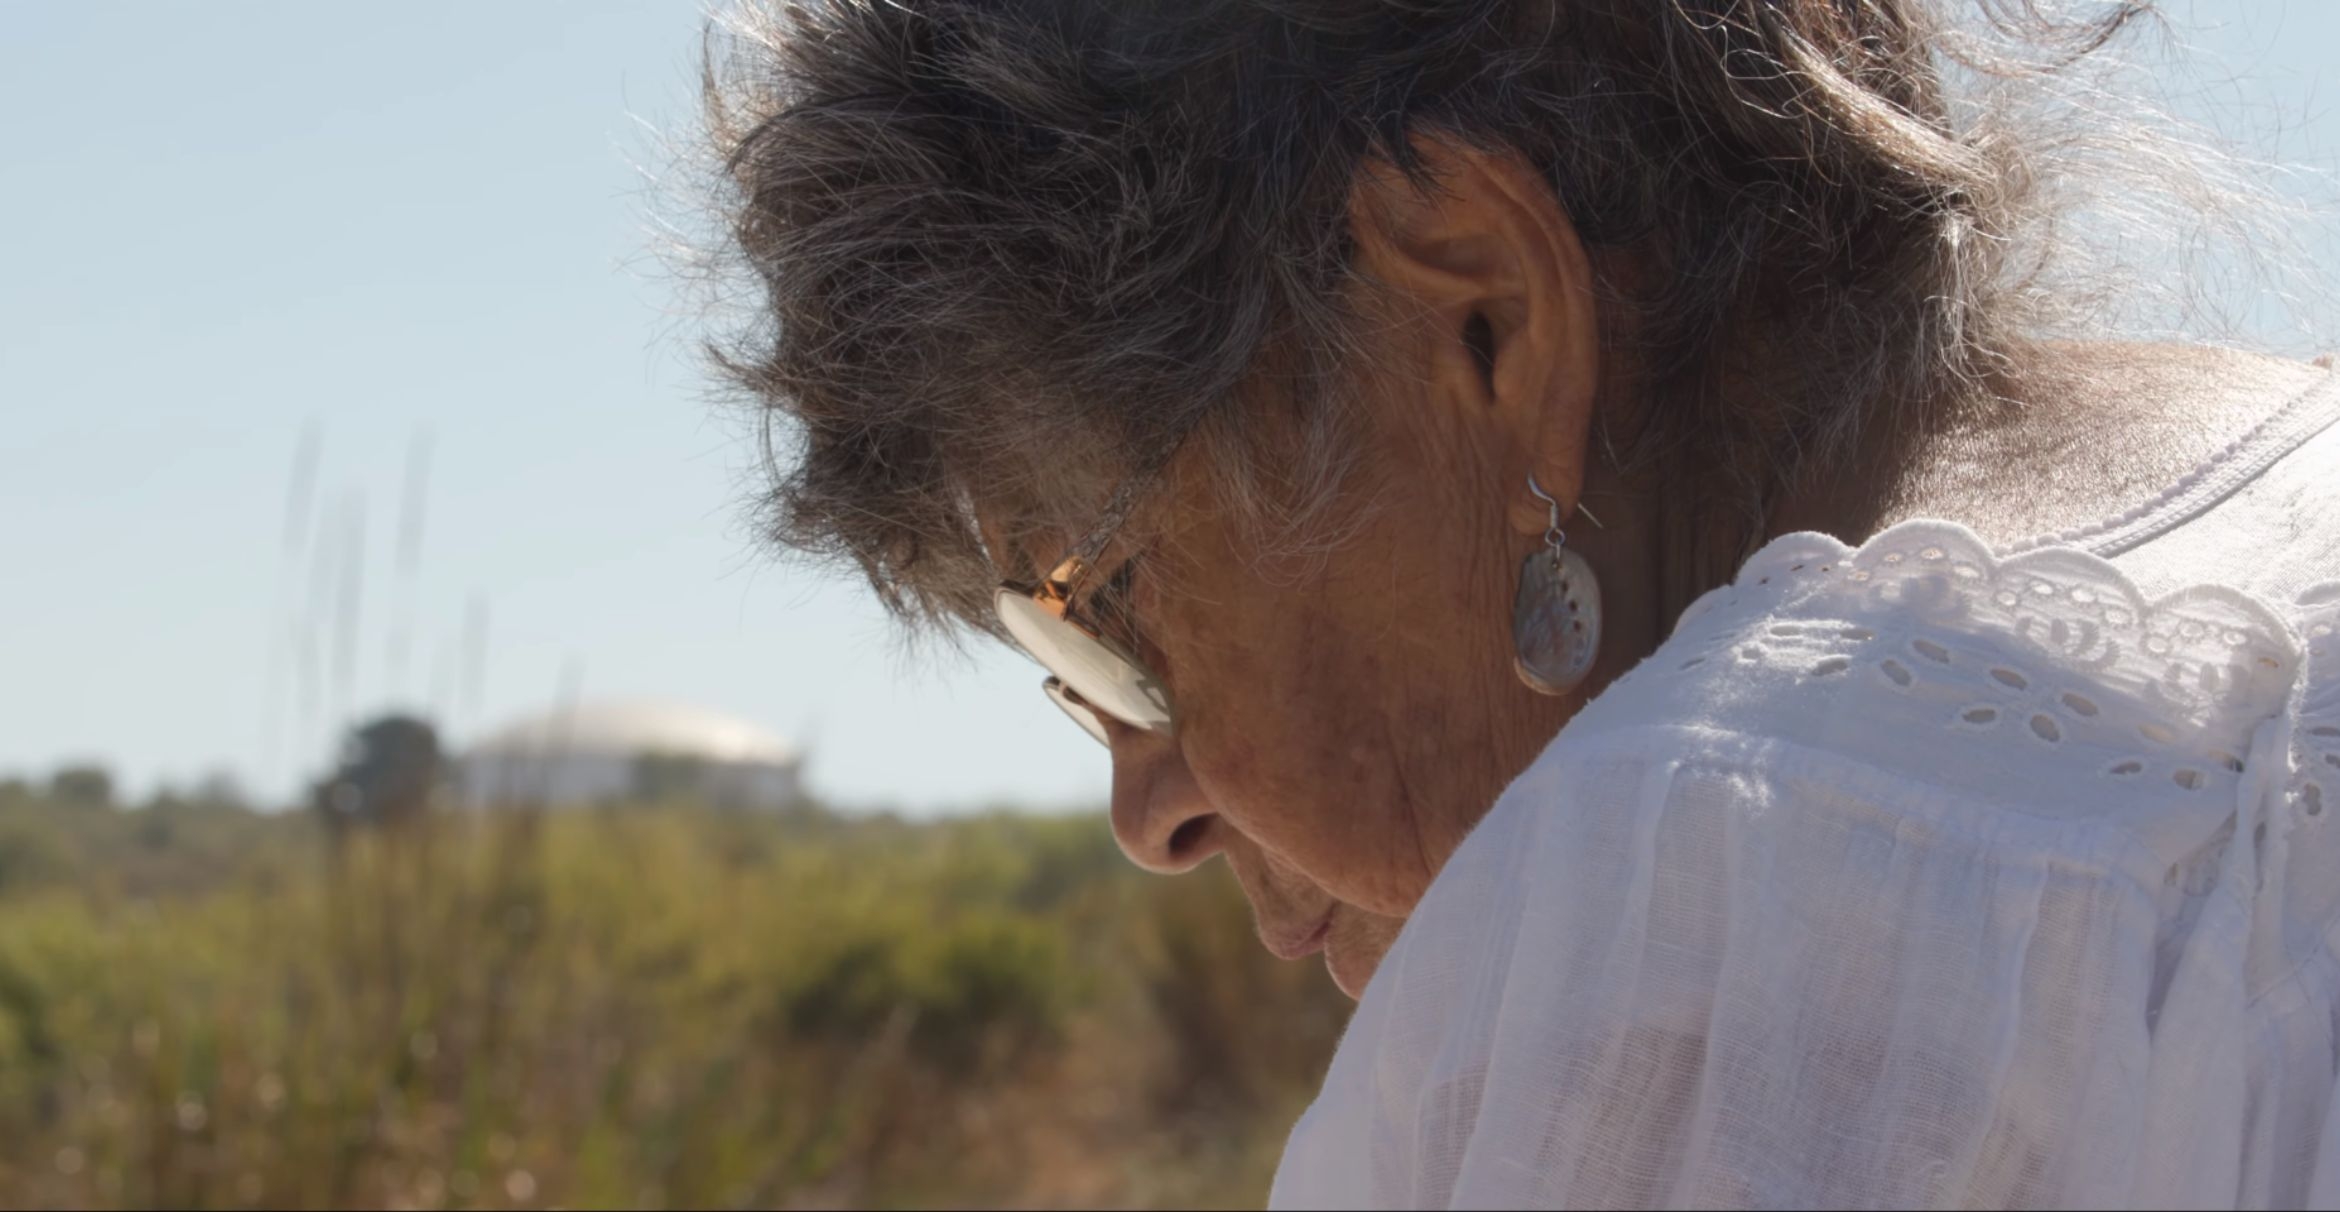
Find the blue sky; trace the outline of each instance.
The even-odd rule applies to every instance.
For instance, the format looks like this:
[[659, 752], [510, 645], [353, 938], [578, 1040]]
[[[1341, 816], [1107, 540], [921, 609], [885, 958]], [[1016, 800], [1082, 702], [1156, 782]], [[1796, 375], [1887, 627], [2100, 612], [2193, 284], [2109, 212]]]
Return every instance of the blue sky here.
[[[140, 788], [223, 769], [276, 796], [323, 760], [336, 707], [435, 706], [456, 736], [553, 701], [568, 680], [586, 697], [661, 696], [731, 711], [808, 743], [815, 787], [838, 800], [930, 811], [1002, 801], [1066, 806], [1103, 800], [1105, 756], [1039, 696], [1035, 668], [1006, 652], [906, 653], [857, 585], [824, 579], [756, 552], [738, 503], [754, 483], [741, 421], [711, 406], [692, 352], [693, 325], [650, 255], [659, 131], [687, 127], [701, 8], [689, 3], [587, 1], [358, 4], [19, 2], [0, 8], [0, 725], [0, 771], [40, 772], [63, 760], [102, 758]], [[2177, 100], [2255, 151], [2330, 170], [2340, 138], [2320, 77], [2340, 29], [2340, 5], [2173, 4], [2171, 26], [2203, 56]], [[314, 522], [286, 549], [287, 497], [305, 433], [316, 442]], [[418, 556], [401, 571], [402, 489], [419, 441], [429, 452]], [[345, 679], [319, 604], [339, 602], [353, 564], [357, 621]], [[488, 655], [469, 694], [460, 653], [470, 612], [484, 610]]]

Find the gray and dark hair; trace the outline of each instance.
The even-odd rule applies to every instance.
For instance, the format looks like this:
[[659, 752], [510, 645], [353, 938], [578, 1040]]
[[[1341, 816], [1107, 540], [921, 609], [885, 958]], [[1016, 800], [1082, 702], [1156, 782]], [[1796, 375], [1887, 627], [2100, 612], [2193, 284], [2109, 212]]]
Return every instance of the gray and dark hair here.
[[984, 622], [996, 570], [974, 525], [975, 509], [1062, 531], [1093, 521], [1110, 484], [1159, 462], [1189, 433], [1208, 432], [1233, 508], [1291, 520], [1341, 479], [1341, 384], [1357, 353], [1347, 212], [1359, 167], [1377, 157], [1426, 180], [1411, 141], [1425, 132], [1518, 153], [1542, 172], [1598, 265], [1632, 264], [1632, 273], [1604, 275], [1614, 341], [1650, 370], [1632, 407], [1609, 409], [1611, 449], [1619, 461], [1660, 460], [1703, 509], [1737, 514], [1914, 403], [1968, 391], [2013, 356], [2046, 298], [2020, 238], [2039, 218], [2047, 149], [2002, 107], [1949, 95], [1954, 78], [1992, 88], [2052, 73], [2102, 44], [2139, 12], [2121, 3], [2074, 23], [1992, 8], [1990, 29], [2025, 31], [1986, 55], [1923, 0], [806, 0], [740, 14], [711, 40], [706, 85], [730, 250], [756, 283], [757, 321], [720, 348], [723, 367], [779, 426], [765, 523], [785, 546], [855, 562], [898, 613]]

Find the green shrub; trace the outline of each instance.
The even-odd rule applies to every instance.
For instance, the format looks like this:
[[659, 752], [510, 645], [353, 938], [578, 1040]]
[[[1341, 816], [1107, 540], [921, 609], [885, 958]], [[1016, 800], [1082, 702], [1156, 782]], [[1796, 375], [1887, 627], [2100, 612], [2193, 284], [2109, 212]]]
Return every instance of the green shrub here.
[[410, 827], [326, 833], [310, 819], [193, 802], [126, 811], [63, 803], [20, 784], [0, 790], [0, 1201], [13, 1206], [629, 1206], [1257, 1204], [1281, 1138], [1318, 1077], [1346, 1008], [1314, 965], [1278, 965], [1253, 942], [1247, 912], [1221, 870], [1164, 882], [1126, 866], [1099, 818], [991, 816], [920, 824], [801, 810], [770, 817], [689, 806], [426, 818]]

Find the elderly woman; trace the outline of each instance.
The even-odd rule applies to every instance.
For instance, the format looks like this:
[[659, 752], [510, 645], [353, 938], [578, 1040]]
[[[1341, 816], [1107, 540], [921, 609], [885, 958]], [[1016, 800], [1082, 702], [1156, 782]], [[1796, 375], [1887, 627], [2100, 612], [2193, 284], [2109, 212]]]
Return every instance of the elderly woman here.
[[1981, 42], [1908, 0], [809, 0], [724, 43], [710, 77], [736, 250], [757, 275], [767, 320], [727, 365], [789, 427], [769, 516], [786, 544], [852, 560], [905, 617], [966, 623], [1026, 648], [1065, 711], [1113, 752], [1112, 827], [1135, 863], [1168, 874], [1223, 856], [1279, 956], [1317, 953], [1360, 1004], [1318, 1100], [1293, 1131], [1273, 1196], [1282, 1205], [2283, 1205], [2340, 1199], [2339, 1011], [2340, 581], [2340, 387], [2322, 367], [2194, 347], [2048, 340], [2063, 303], [2031, 254], [2065, 164], [1992, 93], [1950, 95], [1953, 78], [2015, 88], [2089, 52], [2126, 18]]

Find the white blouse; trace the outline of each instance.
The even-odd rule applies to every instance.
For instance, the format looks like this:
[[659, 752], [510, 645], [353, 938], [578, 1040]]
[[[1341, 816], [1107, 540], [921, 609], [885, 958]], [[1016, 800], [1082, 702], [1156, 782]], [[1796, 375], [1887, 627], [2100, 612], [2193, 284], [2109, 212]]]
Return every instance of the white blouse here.
[[2147, 505], [2094, 526], [1994, 551], [1961, 525], [1928, 520], [1897, 525], [1856, 549], [1810, 532], [1777, 539], [1684, 615], [1671, 639], [1579, 714], [1504, 795], [1441, 871], [1363, 995], [1318, 1099], [1291, 1132], [1272, 1206], [2189, 1207], [2340, 1205], [2340, 799], [2340, 425], [2340, 381], [2304, 394]]

